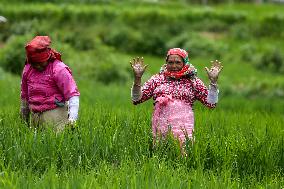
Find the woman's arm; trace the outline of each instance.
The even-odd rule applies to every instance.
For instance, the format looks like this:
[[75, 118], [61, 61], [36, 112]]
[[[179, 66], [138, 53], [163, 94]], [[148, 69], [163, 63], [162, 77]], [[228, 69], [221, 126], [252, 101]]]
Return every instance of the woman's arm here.
[[218, 99], [218, 95], [219, 91], [218, 88], [214, 88], [211, 86], [209, 86], [209, 90], [200, 79], [196, 77], [193, 81], [192, 80], [194, 90], [195, 98], [201, 102], [204, 105], [210, 108], [215, 108]]
[[217, 83], [218, 79], [218, 77], [223, 67], [219, 61], [217, 60], [213, 61], [211, 61], [212, 64], [210, 69], [209, 70], [206, 66], [205, 69], [206, 71], [209, 79], [210, 81], [210, 83], [206, 100], [206, 103], [211, 104], [216, 104], [218, 101], [218, 94], [219, 92]]
[[208, 103], [215, 104], [218, 102], [218, 97], [219, 91], [217, 83], [213, 84], [215, 83], [210, 83], [209, 86], [207, 99], [206, 100]]
[[134, 81], [131, 90], [131, 97], [134, 104], [137, 104], [147, 100], [152, 97], [152, 91], [151, 86], [152, 86], [150, 81], [146, 82], [143, 86], [143, 90], [141, 87], [141, 79], [148, 65], [144, 65], [144, 61], [142, 56], [142, 58], [136, 57], [138, 58], [134, 58], [130, 63], [131, 66], [133, 71]]
[[79, 96], [74, 96], [70, 98], [68, 102], [68, 116], [69, 114], [68, 118], [71, 123], [76, 121], [78, 119], [79, 103]]
[[141, 77], [143, 76], [139, 77], [141, 76], [136, 76], [134, 73], [134, 81], [131, 89], [131, 93], [132, 101], [138, 101], [142, 98], [141, 85]]
[[27, 77], [28, 69], [29, 69], [27, 65], [26, 64], [23, 70], [21, 82], [21, 92], [20, 96], [21, 98], [20, 111], [21, 117], [24, 121], [28, 122], [30, 111], [28, 101], [28, 92]]
[[73, 122], [77, 120], [78, 119], [79, 103], [79, 98], [80, 94], [75, 81], [72, 75], [72, 73], [70, 69], [66, 66], [63, 66], [61, 65], [54, 70], [54, 79], [57, 85], [57, 86], [63, 95], [65, 100], [68, 101], [68, 107], [69, 121]]
[[143, 87], [140, 86], [142, 85], [136, 85], [135, 81], [132, 87], [131, 94], [133, 104], [136, 105], [141, 103], [149, 99], [153, 96], [154, 89], [156, 88], [156, 84], [155, 80], [157, 76], [158, 75], [153, 75], [148, 81], [144, 83]]

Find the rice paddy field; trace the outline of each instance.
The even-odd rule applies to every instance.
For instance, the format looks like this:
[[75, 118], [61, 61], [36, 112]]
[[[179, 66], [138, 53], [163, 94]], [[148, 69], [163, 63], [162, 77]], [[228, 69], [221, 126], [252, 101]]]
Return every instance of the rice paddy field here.
[[[0, 182], [0, 188], [146, 188], [267, 188], [284, 189], [284, 58], [283, 54], [284, 32], [284, 7], [280, 5], [266, 4], [262, 5], [244, 4], [239, 5], [197, 6], [174, 4], [132, 3], [85, 4], [15, 3], [3, 2], [0, 7], [0, 14], [8, 19], [6, 23], [0, 23]], [[182, 156], [177, 141], [171, 136], [153, 147], [151, 127], [151, 119], [153, 108], [152, 100], [137, 106], [132, 105], [130, 94], [132, 75], [129, 62], [133, 57], [143, 56], [148, 68], [143, 78], [144, 82], [153, 74], [158, 72], [164, 61], [166, 50], [172, 47], [179, 47], [190, 50], [191, 63], [198, 69], [198, 75], [207, 85], [209, 82], [203, 67], [210, 65], [210, 60], [220, 59], [224, 67], [219, 79], [219, 103], [215, 109], [209, 110], [197, 101], [194, 106], [195, 120], [195, 143], [188, 142], [186, 149], [187, 157]], [[75, 130], [67, 129], [58, 135], [48, 128], [41, 130], [30, 129], [19, 117], [21, 72], [25, 58], [24, 44], [35, 35], [50, 35], [53, 41], [52, 46], [62, 53], [64, 62], [72, 69], [74, 77], [81, 93], [79, 119]]]

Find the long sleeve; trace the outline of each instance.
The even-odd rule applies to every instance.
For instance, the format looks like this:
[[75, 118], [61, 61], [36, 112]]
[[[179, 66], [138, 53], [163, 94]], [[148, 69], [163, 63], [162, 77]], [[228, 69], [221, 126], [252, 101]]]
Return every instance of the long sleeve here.
[[28, 122], [30, 113], [30, 111], [28, 103], [25, 99], [21, 99], [20, 109], [20, 113], [21, 117], [24, 121]]
[[29, 65], [25, 65], [24, 69], [23, 70], [21, 82], [21, 92], [20, 96], [22, 100], [23, 99], [27, 101], [28, 101], [28, 90], [27, 79], [27, 75], [29, 67]]
[[195, 78], [193, 81], [194, 85], [194, 91], [196, 99], [198, 100], [204, 105], [210, 108], [215, 108], [217, 103], [216, 96], [217, 94], [217, 100], [218, 98], [218, 90], [215, 89], [215, 92], [212, 88], [208, 90], [208, 89], [204, 84], [199, 78]]
[[70, 98], [68, 102], [68, 110], [69, 118], [67, 118], [71, 121], [76, 121], [78, 119], [79, 103], [79, 96], [74, 96]]
[[142, 97], [141, 86], [138, 86], [133, 84], [132, 88], [131, 89], [131, 97], [133, 102], [139, 101]]
[[[132, 97], [133, 104], [136, 105], [145, 101], [149, 99], [153, 96], [153, 93], [156, 87], [156, 84], [155, 79], [157, 75], [153, 75], [147, 82], [145, 82], [142, 88], [138, 86], [133, 86], [132, 89], [131, 93]], [[140, 89], [140, 93], [139, 91]]]
[[27, 70], [29, 69], [27, 65], [26, 65], [23, 70], [22, 76], [21, 83], [20, 105], [20, 113], [23, 120], [28, 121], [29, 116], [30, 112], [28, 101], [28, 91], [27, 78]]
[[218, 102], [218, 96], [219, 92], [217, 84], [215, 85], [210, 84], [209, 87], [207, 99], [208, 104], [209, 103], [214, 104]]
[[77, 86], [74, 79], [73, 78], [71, 70], [66, 66], [64, 67], [60, 67], [56, 69], [54, 75], [55, 81], [59, 89], [63, 95], [65, 100], [67, 101], [68, 100], [72, 97], [75, 96], [80, 96]]

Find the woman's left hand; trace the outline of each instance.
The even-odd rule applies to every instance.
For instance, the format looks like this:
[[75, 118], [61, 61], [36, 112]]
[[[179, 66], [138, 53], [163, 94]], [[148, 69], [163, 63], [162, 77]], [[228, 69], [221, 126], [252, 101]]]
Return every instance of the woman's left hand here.
[[218, 78], [219, 74], [223, 68], [224, 67], [220, 64], [222, 63], [217, 60], [213, 61], [211, 61], [212, 64], [210, 69], [209, 70], [206, 66], [205, 69], [207, 72], [208, 77], [211, 82], [213, 83], [217, 83]]

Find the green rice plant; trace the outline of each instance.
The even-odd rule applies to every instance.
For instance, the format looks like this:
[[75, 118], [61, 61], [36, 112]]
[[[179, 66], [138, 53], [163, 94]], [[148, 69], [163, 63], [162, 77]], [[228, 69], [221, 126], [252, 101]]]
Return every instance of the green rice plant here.
[[[268, 52], [271, 43], [280, 48], [283, 41], [279, 38], [260, 36], [252, 36], [255, 29], [243, 36], [241, 31], [249, 26], [258, 30], [260, 22], [272, 13], [283, 11], [279, 6], [267, 6], [249, 7], [243, 5], [212, 7], [205, 9], [198, 7], [140, 5], [133, 11], [133, 5], [121, 6], [116, 4], [93, 6], [88, 5], [18, 4], [6, 4], [0, 7], [1, 13], [10, 20], [16, 20], [4, 30], [14, 28], [20, 23], [29, 23], [29, 18], [36, 18], [31, 25], [21, 25], [14, 39], [29, 37], [26, 33], [26, 28], [32, 28], [32, 35], [48, 32], [54, 40], [54, 48], [63, 53], [63, 60], [72, 70], [81, 94], [79, 118], [76, 129], [66, 128], [61, 134], [56, 134], [48, 124], [39, 129], [31, 128], [20, 120], [19, 113], [20, 76], [10, 74], [0, 67], [0, 188], [283, 188], [284, 153], [283, 144], [284, 129], [283, 108], [283, 77], [268, 71], [256, 70], [253, 62], [258, 60], [262, 52]], [[207, 76], [203, 69], [210, 64], [210, 60], [219, 56], [224, 64], [224, 69], [219, 80], [220, 95], [217, 107], [209, 111], [197, 101], [194, 106], [195, 118], [194, 140], [188, 141], [185, 148], [186, 156], [181, 153], [179, 143], [171, 134], [154, 145], [151, 126], [151, 118], [153, 110], [152, 99], [136, 107], [131, 103], [130, 90], [132, 83], [129, 61], [132, 57], [143, 56], [149, 66], [143, 78], [143, 82], [157, 72], [163, 63], [167, 48], [187, 43], [190, 54], [191, 61], [198, 70], [198, 76], [208, 84]], [[12, 34], [5, 43], [1, 52], [14, 49], [11, 45], [13, 40]], [[173, 9], [183, 8], [178, 14], [170, 13]], [[130, 38], [129, 43], [124, 43], [120, 36]], [[19, 57], [10, 56], [12, 61], [18, 62]], [[76, 37], [85, 44], [76, 44]], [[73, 29], [78, 23], [82, 24], [80, 28]], [[174, 28], [167, 24], [177, 22]], [[150, 23], [156, 24], [149, 30]], [[115, 32], [110, 29], [120, 27]], [[198, 46], [200, 41], [205, 45]], [[201, 27], [205, 22], [209, 25]], [[103, 43], [107, 38], [109, 43]], [[237, 23], [231, 26], [230, 22]], [[44, 24], [41, 28], [35, 27]], [[90, 38], [90, 44], [86, 44]]]

